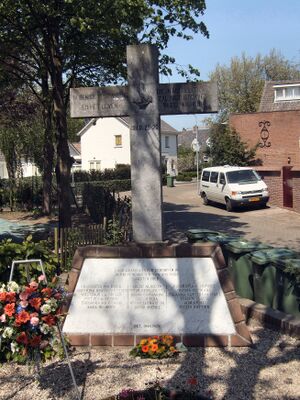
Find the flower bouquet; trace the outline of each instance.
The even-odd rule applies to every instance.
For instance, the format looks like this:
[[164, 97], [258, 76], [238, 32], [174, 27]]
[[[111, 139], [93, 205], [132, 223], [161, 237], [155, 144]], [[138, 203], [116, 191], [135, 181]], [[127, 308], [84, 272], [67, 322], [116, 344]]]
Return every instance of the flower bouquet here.
[[6, 285], [3, 284], [0, 288], [0, 360], [14, 361], [21, 363], [38, 359], [44, 361], [51, 358], [56, 355], [62, 356], [62, 349], [56, 326], [57, 322], [62, 318], [61, 308], [65, 300], [65, 294], [62, 288], [56, 288], [56, 277], [51, 283], [47, 283], [44, 275], [41, 275], [36, 281], [32, 281], [26, 286], [20, 286], [15, 282], [11, 281]]
[[134, 347], [130, 352], [130, 355], [134, 356], [138, 356], [142, 358], [153, 358], [158, 359], [172, 357], [178, 354], [179, 352], [174, 345], [174, 340], [173, 336], [169, 335], [165, 335], [161, 336], [155, 336], [146, 338], [141, 340], [139, 344]]

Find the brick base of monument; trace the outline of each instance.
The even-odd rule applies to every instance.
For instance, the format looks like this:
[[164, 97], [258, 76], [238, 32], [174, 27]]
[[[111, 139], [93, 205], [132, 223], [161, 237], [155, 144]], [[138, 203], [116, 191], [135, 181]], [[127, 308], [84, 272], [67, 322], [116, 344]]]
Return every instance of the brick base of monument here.
[[[211, 243], [200, 243], [190, 244], [186, 243], [178, 244], [170, 244], [164, 242], [149, 244], [132, 243], [125, 246], [118, 246], [114, 247], [104, 246], [89, 246], [78, 248], [74, 256], [72, 268], [69, 275], [68, 284], [67, 288], [70, 293], [74, 293], [83, 263], [86, 258], [157, 258], [172, 257], [176, 258], [185, 257], [209, 257], [213, 260], [217, 273], [221, 287], [225, 296], [235, 329], [236, 333], [231, 335], [190, 334], [174, 335], [174, 342], [181, 342], [188, 347], [224, 347], [229, 346], [244, 347], [252, 345], [252, 340], [237, 296], [234, 289], [221, 249], [218, 245]], [[117, 333], [111, 335], [103, 334], [98, 334], [92, 333], [79, 334], [73, 333], [67, 335], [72, 346], [135, 346], [141, 339], [150, 335], [117, 334]], [[167, 334], [172, 334], [172, 332], [167, 332]], [[157, 334], [153, 331], [153, 335]]]

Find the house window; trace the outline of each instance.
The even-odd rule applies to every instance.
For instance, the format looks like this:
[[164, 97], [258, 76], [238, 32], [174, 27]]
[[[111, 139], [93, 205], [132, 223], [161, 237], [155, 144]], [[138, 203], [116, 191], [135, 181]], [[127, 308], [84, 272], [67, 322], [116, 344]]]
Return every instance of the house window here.
[[122, 147], [122, 135], [115, 135], [115, 146], [118, 147]]
[[170, 146], [169, 140], [169, 136], [165, 136], [165, 148], [169, 148]]
[[101, 161], [99, 160], [92, 160], [90, 161], [89, 162], [89, 170], [100, 170], [101, 168]]
[[287, 86], [277, 85], [279, 86], [274, 86], [275, 94], [275, 102], [282, 101], [296, 100], [300, 100], [300, 85], [285, 85]]

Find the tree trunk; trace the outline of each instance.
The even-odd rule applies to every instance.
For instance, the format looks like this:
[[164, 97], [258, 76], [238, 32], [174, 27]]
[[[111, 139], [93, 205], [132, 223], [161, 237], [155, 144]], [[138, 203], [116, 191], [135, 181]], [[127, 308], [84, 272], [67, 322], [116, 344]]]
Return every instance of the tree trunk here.
[[44, 134], [43, 159], [43, 213], [50, 216], [52, 208], [52, 177], [53, 165], [54, 153], [52, 123], [52, 103], [49, 99], [49, 95], [48, 76], [47, 71], [43, 77], [42, 81], [43, 99], [44, 99], [43, 116], [45, 129]]
[[48, 120], [52, 121], [51, 120], [51, 113], [47, 119], [45, 130], [44, 146], [43, 153], [44, 157], [43, 162], [43, 213], [50, 216], [52, 208], [52, 173], [53, 167], [54, 149], [52, 135], [52, 127], [48, 125]]
[[67, 129], [67, 112], [64, 100], [63, 72], [62, 59], [60, 52], [61, 47], [59, 42], [60, 38], [59, 33], [60, 28], [57, 19], [49, 19], [49, 24], [44, 36], [47, 56], [49, 64], [48, 69], [51, 79], [53, 90], [53, 100], [57, 154], [57, 160], [56, 171], [58, 190], [59, 222], [59, 227], [71, 227], [71, 203], [70, 195], [71, 191], [70, 176], [70, 171], [72, 163], [69, 151]]

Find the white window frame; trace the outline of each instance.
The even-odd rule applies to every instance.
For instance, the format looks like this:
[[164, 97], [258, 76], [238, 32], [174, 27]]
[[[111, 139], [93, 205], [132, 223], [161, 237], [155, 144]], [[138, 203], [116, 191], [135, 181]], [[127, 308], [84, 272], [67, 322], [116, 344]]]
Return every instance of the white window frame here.
[[89, 168], [90, 172], [92, 170], [101, 170], [101, 160], [98, 160], [94, 159], [96, 160], [91, 160], [87, 163], [89, 163]]
[[[291, 101], [300, 100], [300, 92], [299, 94], [295, 94], [295, 88], [300, 88], [300, 84], [289, 84], [285, 85], [275, 85], [273, 86], [274, 90], [274, 102], [289, 101]], [[291, 89], [294, 91], [293, 92], [292, 96], [288, 96], [286, 92], [286, 89]], [[277, 93], [277, 89], [281, 89], [283, 91], [283, 95], [279, 97], [278, 97]]]

